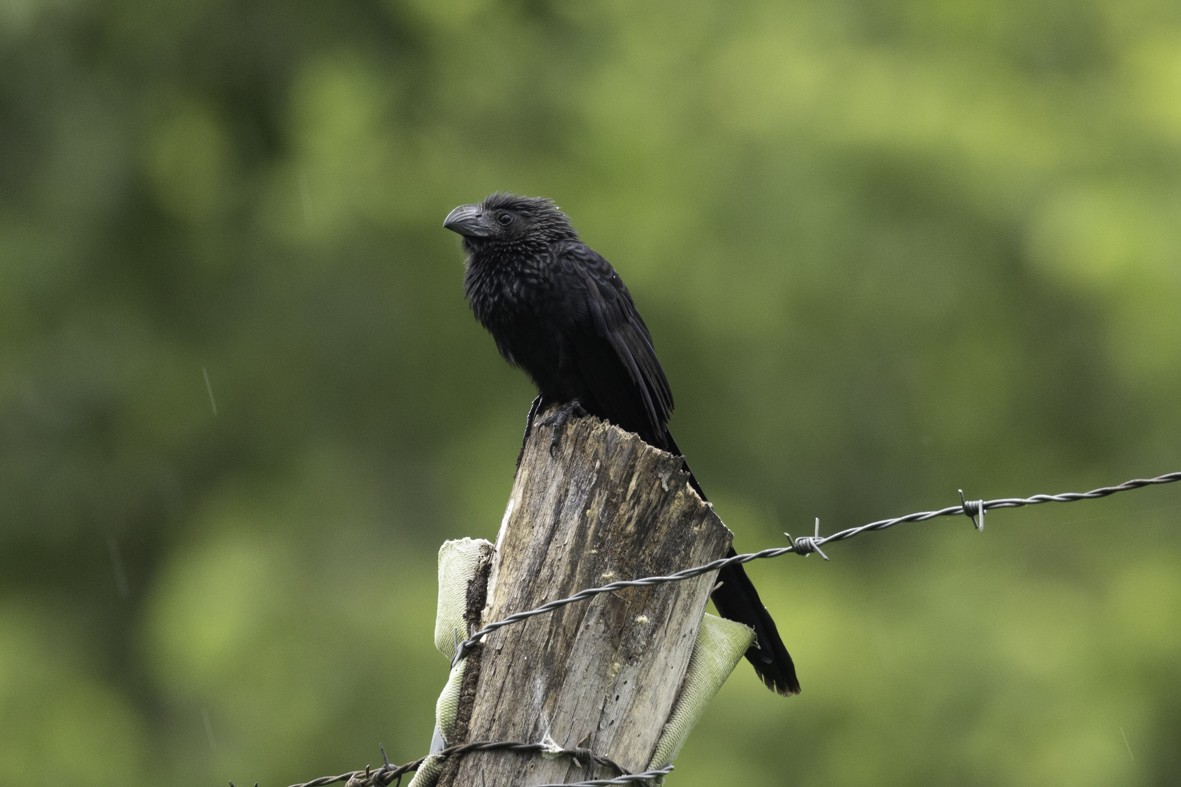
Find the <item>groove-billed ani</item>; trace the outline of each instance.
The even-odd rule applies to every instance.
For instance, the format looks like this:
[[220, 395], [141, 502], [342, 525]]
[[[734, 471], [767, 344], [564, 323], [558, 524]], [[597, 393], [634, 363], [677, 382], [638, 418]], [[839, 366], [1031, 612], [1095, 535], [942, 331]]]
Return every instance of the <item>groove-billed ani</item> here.
[[[581, 242], [567, 216], [548, 200], [496, 193], [479, 204], [458, 206], [446, 218], [443, 226], [462, 236], [467, 258], [464, 291], [477, 318], [492, 335], [502, 356], [531, 376], [540, 392], [531, 415], [552, 406], [576, 405], [642, 437], [648, 444], [681, 456], [667, 425], [673, 406], [672, 396], [646, 326], [619, 276], [605, 259]], [[792, 660], [741, 564], [722, 569], [712, 598], [721, 616], [743, 623], [756, 631], [756, 642], [745, 654], [767, 686], [784, 695], [800, 691]], [[691, 484], [705, 500], [704, 493], [686, 464]]]

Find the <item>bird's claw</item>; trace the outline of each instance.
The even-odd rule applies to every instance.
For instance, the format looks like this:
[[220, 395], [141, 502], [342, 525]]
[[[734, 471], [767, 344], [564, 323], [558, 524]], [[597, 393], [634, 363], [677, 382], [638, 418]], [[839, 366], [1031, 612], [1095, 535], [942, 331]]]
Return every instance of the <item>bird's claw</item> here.
[[553, 430], [550, 438], [549, 453], [551, 458], [556, 458], [557, 450], [560, 442], [562, 430], [571, 419], [582, 417], [588, 414], [577, 399], [555, 407], [542, 423]]
[[538, 413], [544, 406], [544, 402], [543, 397], [539, 394], [532, 402], [528, 413], [523, 438], [516, 462], [516, 468], [519, 468], [524, 455], [525, 449], [533, 430], [535, 420]]

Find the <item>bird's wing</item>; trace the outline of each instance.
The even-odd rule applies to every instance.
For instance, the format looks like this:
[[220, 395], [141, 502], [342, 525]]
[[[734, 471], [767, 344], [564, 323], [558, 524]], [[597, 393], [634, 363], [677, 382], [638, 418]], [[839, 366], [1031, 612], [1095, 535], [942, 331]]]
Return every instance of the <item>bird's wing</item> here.
[[580, 292], [575, 294], [578, 306], [570, 315], [570, 361], [577, 369], [585, 386], [607, 419], [642, 436], [648, 442], [666, 449], [667, 422], [673, 407], [671, 391], [655, 352], [649, 332], [622, 280], [603, 257], [581, 243], [569, 242], [557, 249], [556, 260], [573, 275], [562, 276], [564, 281], [577, 282]]

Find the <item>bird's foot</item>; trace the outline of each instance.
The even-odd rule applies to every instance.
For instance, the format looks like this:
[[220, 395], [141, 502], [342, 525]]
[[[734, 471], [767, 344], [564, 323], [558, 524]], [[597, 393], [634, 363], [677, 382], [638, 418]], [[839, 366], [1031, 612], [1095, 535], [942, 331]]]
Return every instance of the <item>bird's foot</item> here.
[[556, 406], [551, 409], [541, 423], [553, 429], [550, 442], [549, 451], [551, 458], [555, 457], [560, 440], [560, 436], [564, 427], [570, 420], [589, 415], [577, 399]]

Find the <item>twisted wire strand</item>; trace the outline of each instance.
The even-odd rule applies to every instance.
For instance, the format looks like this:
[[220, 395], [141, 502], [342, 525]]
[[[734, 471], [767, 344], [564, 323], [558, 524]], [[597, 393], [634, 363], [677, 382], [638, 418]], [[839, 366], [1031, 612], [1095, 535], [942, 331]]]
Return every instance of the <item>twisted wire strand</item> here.
[[1181, 481], [1181, 470], [1145, 479], [1133, 479], [1117, 485], [1099, 488], [1085, 492], [1069, 492], [1054, 494], [1037, 494], [1024, 498], [1003, 498], [992, 500], [963, 501], [959, 504], [936, 510], [917, 512], [894, 518], [879, 520], [833, 533], [827, 536], [808, 536], [791, 539], [788, 546], [765, 549], [757, 552], [740, 554], [666, 575], [616, 581], [598, 587], [584, 589], [571, 596], [551, 601], [533, 609], [514, 614], [486, 625], [458, 645], [453, 665], [465, 656], [486, 636], [504, 627], [598, 595], [636, 587], [644, 587], [685, 580], [729, 566], [793, 553], [803, 555], [817, 552], [828, 559], [820, 550], [825, 544], [846, 540], [867, 532], [884, 530], [900, 524], [922, 522], [941, 517], [962, 514], [970, 516], [978, 530], [982, 530], [984, 512], [991, 509], [1012, 508], [1049, 503], [1064, 503], [1102, 498], [1117, 493], [1157, 485]]
[[447, 747], [438, 752], [398, 766], [388, 762], [378, 768], [367, 768], [332, 776], [325, 776], [306, 782], [295, 784], [289, 787], [320, 787], [343, 782], [349, 787], [370, 787], [374, 785], [388, 785], [406, 774], [418, 770], [432, 755], [443, 758], [465, 754], [474, 751], [502, 750], [523, 753], [544, 754], [548, 756], [567, 756], [580, 765], [589, 762], [599, 767], [608, 768], [619, 774], [615, 779], [631, 779], [627, 781], [607, 780], [571, 783], [562, 787], [570, 787], [606, 784], [624, 784], [640, 781], [649, 781], [671, 771], [671, 765], [664, 769], [637, 774], [629, 774], [627, 770], [612, 760], [589, 749], [583, 748], [566, 749], [549, 742], [532, 743], [500, 741], [477, 741]]

